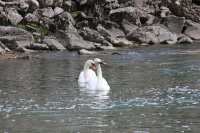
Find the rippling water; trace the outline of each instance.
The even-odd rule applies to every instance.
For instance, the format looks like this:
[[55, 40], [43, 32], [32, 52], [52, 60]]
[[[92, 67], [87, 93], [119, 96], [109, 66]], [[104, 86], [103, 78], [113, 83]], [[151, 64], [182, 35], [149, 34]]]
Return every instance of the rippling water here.
[[103, 67], [103, 73], [111, 87], [111, 91], [93, 91], [78, 88], [77, 83], [77, 78], [84, 62], [90, 56], [80, 56], [75, 53], [64, 52], [54, 53], [44, 53], [36, 55], [36, 58], [29, 60], [8, 60], [0, 61], [0, 132], [5, 133], [162, 133], [173, 133], [178, 132], [197, 133], [200, 129], [200, 58], [199, 45], [191, 46], [160, 46], [137, 49], [129, 50], [120, 50], [120, 54], [102, 53], [96, 56], [104, 59], [109, 65]]

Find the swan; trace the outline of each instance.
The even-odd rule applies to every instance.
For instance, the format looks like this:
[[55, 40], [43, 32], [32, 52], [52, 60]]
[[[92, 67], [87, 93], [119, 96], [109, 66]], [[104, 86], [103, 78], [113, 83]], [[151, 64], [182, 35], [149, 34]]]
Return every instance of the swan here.
[[97, 67], [97, 77], [96, 90], [110, 90], [110, 87], [108, 83], [104, 77], [103, 78], [101, 66], [100, 64], [105, 64], [104, 61], [98, 58], [95, 58], [94, 60], [95, 64]]
[[92, 60], [87, 60], [84, 65], [84, 67], [82, 71], [80, 72], [78, 80], [79, 87], [83, 88], [94, 89], [95, 89], [97, 82], [97, 78], [96, 73], [91, 69], [95, 69], [95, 62]]

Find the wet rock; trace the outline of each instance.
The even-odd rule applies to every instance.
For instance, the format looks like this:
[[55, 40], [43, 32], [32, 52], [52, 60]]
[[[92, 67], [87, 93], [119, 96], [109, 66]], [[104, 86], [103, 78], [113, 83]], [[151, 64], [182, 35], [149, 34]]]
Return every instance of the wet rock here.
[[171, 15], [166, 17], [165, 16], [164, 23], [165, 25], [169, 30], [170, 31], [173, 33], [180, 34], [182, 33], [185, 22], [185, 18], [183, 17], [179, 17]]
[[54, 5], [53, 3], [54, 7], [58, 6], [56, 7], [62, 7], [64, 0], [54, 0]]
[[81, 55], [91, 55], [96, 54], [98, 53], [94, 51], [90, 51], [85, 49], [81, 49], [81, 51], [80, 49], [78, 53]]
[[186, 27], [184, 31], [184, 34], [195, 40], [200, 40], [200, 24], [198, 23], [187, 20], [186, 23]]
[[89, 50], [94, 49], [97, 47], [94, 45], [101, 45], [97, 43], [96, 43], [83, 40], [83, 38], [76, 32], [72, 32], [58, 31], [56, 34], [56, 36], [59, 41], [62, 44], [67, 48], [70, 50], [76, 50], [85, 49]]
[[0, 41], [0, 53], [10, 52], [11, 50], [7, 47]]
[[54, 2], [54, 0], [38, 0], [38, 1], [40, 4], [41, 5], [44, 7], [48, 7], [53, 6]]
[[34, 41], [33, 38], [32, 34], [20, 28], [8, 26], [0, 26], [0, 41], [2, 41], [9, 49], [14, 50], [18, 47], [25, 47], [30, 46], [30, 44]]
[[125, 38], [113, 38], [112, 40], [111, 38], [111, 43], [116, 47], [123, 47], [132, 46], [133, 44], [134, 43], [130, 41]]
[[37, 50], [49, 50], [49, 48], [47, 44], [36, 43], [32, 43], [30, 46], [29, 48], [28, 46], [28, 49]]
[[135, 41], [141, 43], [155, 44], [162, 43], [173, 44], [177, 42], [177, 38], [176, 34], [174, 34], [169, 31], [161, 25], [157, 25], [155, 26], [147, 26], [139, 28], [127, 35], [127, 38], [132, 41]]
[[67, 49], [57, 40], [55, 39], [57, 38], [51, 37], [45, 37], [43, 41], [43, 43], [47, 44], [47, 46], [48, 46], [50, 50], [60, 50], [61, 51]]
[[178, 38], [178, 43], [183, 44], [181, 43], [192, 44], [193, 42], [193, 40], [189, 37], [184, 35]]
[[55, 16], [59, 15], [65, 11], [63, 9], [59, 7], [55, 7], [54, 10], [54, 14]]
[[19, 14], [15, 8], [7, 8], [6, 11], [8, 20], [12, 23], [10, 24], [16, 25], [22, 21], [23, 17]]

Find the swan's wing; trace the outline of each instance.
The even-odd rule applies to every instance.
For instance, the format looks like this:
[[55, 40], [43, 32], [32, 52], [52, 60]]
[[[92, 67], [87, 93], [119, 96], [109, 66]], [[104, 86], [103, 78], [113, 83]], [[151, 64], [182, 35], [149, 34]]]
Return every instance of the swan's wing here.
[[96, 89], [99, 90], [110, 90], [110, 85], [109, 87], [108, 83], [105, 78], [100, 78], [99, 80], [98, 78]]
[[86, 82], [85, 84], [86, 80], [85, 82], [84, 72], [82, 70], [80, 74], [79, 73], [78, 83], [79, 87], [85, 87], [86, 85], [85, 86]]

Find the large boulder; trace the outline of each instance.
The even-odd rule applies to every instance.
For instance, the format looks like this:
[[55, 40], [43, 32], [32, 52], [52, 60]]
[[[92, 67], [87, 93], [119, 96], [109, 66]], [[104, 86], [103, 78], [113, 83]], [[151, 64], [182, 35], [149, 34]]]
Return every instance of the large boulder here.
[[200, 40], [200, 24], [199, 23], [193, 22], [189, 20], [187, 20], [186, 23], [186, 27], [184, 31], [184, 34], [195, 40]]
[[164, 23], [165, 25], [169, 30], [170, 31], [173, 33], [179, 34], [178, 35], [182, 33], [185, 22], [185, 18], [183, 17], [179, 17], [172, 15], [168, 16], [164, 18]]
[[81, 30], [80, 31], [80, 35], [85, 39], [83, 40], [87, 40], [93, 42], [100, 43], [107, 46], [111, 45], [113, 44], [111, 44], [97, 31], [93, 29], [90, 29], [89, 27], [85, 27]]
[[57, 31], [56, 36], [60, 43], [64, 45], [64, 46], [70, 50], [76, 50], [85, 49], [89, 50], [97, 48], [96, 47], [96, 45], [101, 45], [97, 43], [96, 43], [83, 40], [83, 38], [76, 32], [69, 32], [61, 31]]
[[48, 44], [47, 45], [50, 49], [51, 50], [60, 50], [61, 51], [66, 49], [58, 40], [57, 41], [55, 37], [45, 37], [43, 41], [44, 44]]
[[177, 38], [176, 34], [174, 34], [167, 30], [168, 29], [161, 25], [157, 25], [153, 26], [147, 26], [139, 28], [133, 31], [129, 34], [127, 36], [128, 39], [132, 41], [135, 41], [141, 43], [155, 44], [162, 43], [173, 44], [177, 42]]
[[108, 29], [104, 28], [102, 25], [98, 25], [97, 28], [98, 32], [103, 36], [104, 36], [104, 38], [112, 44], [113, 44], [113, 46], [119, 47], [119, 46], [121, 47], [133, 45], [134, 44], [130, 41], [128, 41], [125, 37], [125, 33], [124, 35], [123, 31], [118, 28], [114, 27], [112, 27]]
[[34, 40], [32, 34], [27, 31], [26, 31], [23, 29], [15, 27], [7, 26], [0, 26], [0, 41], [2, 41], [9, 49], [14, 50], [18, 47], [26, 47], [30, 46], [30, 45]]

